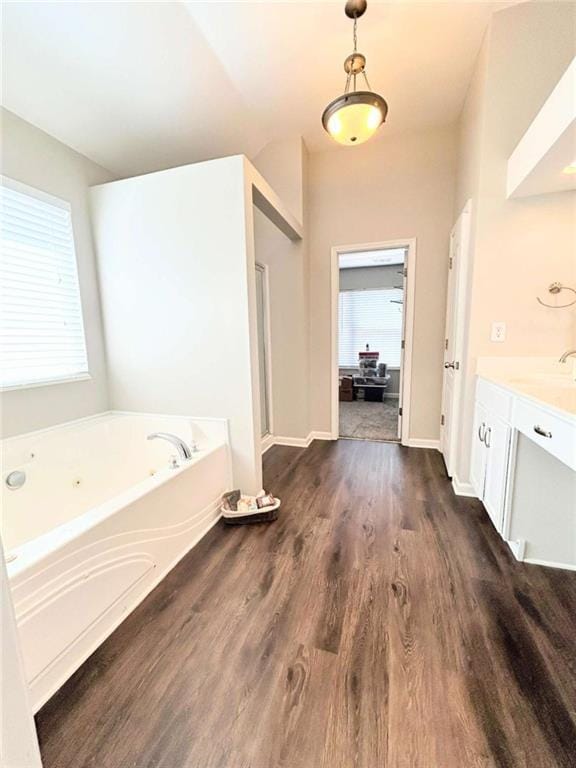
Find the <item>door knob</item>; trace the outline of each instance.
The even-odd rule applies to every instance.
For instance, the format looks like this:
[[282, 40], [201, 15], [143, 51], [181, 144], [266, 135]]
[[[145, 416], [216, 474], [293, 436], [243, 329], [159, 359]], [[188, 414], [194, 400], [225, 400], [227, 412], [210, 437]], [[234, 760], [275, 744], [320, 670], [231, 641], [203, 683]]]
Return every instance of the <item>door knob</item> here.
[[450, 369], [459, 370], [459, 362], [454, 361], [452, 362], [448, 362], [444, 363], [444, 368], [446, 369]]

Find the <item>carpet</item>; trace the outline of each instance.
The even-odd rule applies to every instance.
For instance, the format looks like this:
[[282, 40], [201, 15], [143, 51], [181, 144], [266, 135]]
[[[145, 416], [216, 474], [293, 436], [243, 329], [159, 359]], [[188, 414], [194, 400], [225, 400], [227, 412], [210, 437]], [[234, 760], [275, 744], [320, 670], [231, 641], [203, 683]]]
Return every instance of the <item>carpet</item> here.
[[361, 401], [339, 402], [340, 423], [339, 431], [340, 437], [347, 437], [371, 440], [396, 440], [398, 427], [398, 399], [390, 399], [383, 402], [367, 402]]

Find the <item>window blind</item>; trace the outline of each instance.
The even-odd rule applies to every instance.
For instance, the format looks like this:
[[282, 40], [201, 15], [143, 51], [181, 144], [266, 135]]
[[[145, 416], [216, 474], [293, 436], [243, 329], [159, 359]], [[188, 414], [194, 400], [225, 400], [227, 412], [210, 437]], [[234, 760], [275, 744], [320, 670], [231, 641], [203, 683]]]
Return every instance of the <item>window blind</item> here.
[[403, 320], [402, 305], [394, 302], [402, 299], [403, 291], [398, 289], [381, 289], [377, 290], [363, 290], [341, 291], [339, 295], [339, 367], [354, 367], [358, 365], [358, 353], [366, 350], [366, 344], [369, 344], [370, 350], [381, 354], [378, 361], [392, 367], [399, 367], [401, 359], [402, 324]]
[[83, 377], [89, 374], [69, 203], [4, 177], [0, 189], [0, 383], [3, 388], [41, 384]]

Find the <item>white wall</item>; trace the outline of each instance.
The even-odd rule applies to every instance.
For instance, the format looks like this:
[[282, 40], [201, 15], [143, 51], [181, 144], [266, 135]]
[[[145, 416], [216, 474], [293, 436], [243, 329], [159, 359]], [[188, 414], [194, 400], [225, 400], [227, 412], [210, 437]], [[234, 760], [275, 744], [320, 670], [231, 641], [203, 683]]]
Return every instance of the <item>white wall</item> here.
[[281, 198], [285, 205], [300, 222], [304, 221], [305, 214], [307, 171], [307, 149], [301, 136], [268, 143], [252, 160], [253, 164]]
[[311, 420], [313, 430], [330, 431], [330, 250], [332, 246], [413, 238], [417, 238], [417, 261], [410, 436], [414, 439], [438, 439], [439, 433], [442, 375], [442, 366], [448, 250], [454, 200], [455, 162], [455, 133], [448, 129], [370, 142], [358, 147], [342, 148], [311, 155], [309, 180], [311, 233], [310, 242], [311, 280], [310, 285], [311, 339], [310, 359], [311, 375]]
[[66, 200], [71, 204], [74, 235], [91, 380], [4, 392], [1, 397], [2, 413], [1, 435], [5, 437], [46, 427], [106, 410], [108, 406], [107, 374], [97, 278], [88, 203], [88, 189], [91, 185], [108, 181], [113, 177], [109, 172], [8, 111], [2, 109], [2, 148], [0, 164], [2, 174]]
[[235, 485], [248, 493], [256, 493], [262, 488], [260, 412], [253, 201], [296, 241], [301, 237], [301, 226], [261, 176], [242, 155], [172, 169], [95, 187], [91, 195], [108, 351], [110, 399], [113, 408], [161, 413], [229, 419]]
[[308, 224], [306, 214], [306, 185], [308, 158], [305, 145], [300, 138], [269, 143], [254, 160], [254, 164], [300, 221], [304, 215], [304, 238], [300, 241], [290, 241], [259, 211], [255, 209], [255, 259], [268, 267], [270, 294], [271, 353], [272, 375], [272, 411], [274, 435], [278, 437], [306, 438], [310, 432], [309, 413], [309, 354], [308, 259]]
[[255, 293], [253, 267], [247, 248], [244, 159], [238, 156], [173, 169], [97, 187], [92, 192], [95, 236], [98, 254], [110, 373], [110, 395], [113, 408], [208, 417], [227, 417], [230, 421], [235, 483], [248, 493], [261, 489], [260, 445], [258, 401], [257, 361], [251, 360], [251, 338], [256, 350]]
[[[476, 359], [481, 356], [554, 356], [576, 343], [576, 315], [570, 310], [559, 311], [540, 307], [535, 296], [546, 296], [546, 286], [556, 280], [572, 285], [576, 285], [576, 198], [573, 192], [567, 192], [507, 200], [506, 195], [507, 159], [576, 52], [576, 5], [569, 3], [525, 3], [495, 14], [483, 44], [461, 117], [459, 129], [459, 155], [455, 217], [469, 197], [473, 202], [472, 268], [471, 275], [469, 323], [467, 338], [466, 377], [458, 471], [459, 481], [466, 482], [468, 478]], [[504, 321], [507, 325], [506, 342], [490, 342], [491, 321]]]
[[305, 248], [303, 244], [290, 241], [256, 208], [254, 212], [255, 236], [255, 260], [268, 267], [270, 299], [270, 348], [272, 375], [272, 415], [274, 435], [278, 437], [306, 438], [309, 432], [308, 403], [308, 320]]
[[[536, 295], [545, 295], [547, 286], [554, 280], [576, 285], [576, 196], [570, 192], [545, 195], [532, 198], [507, 200], [505, 187], [508, 158], [530, 123], [576, 53], [576, 3], [528, 3], [495, 14], [490, 32], [484, 118], [472, 305], [471, 341], [476, 356], [545, 355], [560, 353], [574, 342], [574, 313], [544, 309], [536, 301]], [[507, 321], [507, 337], [503, 344], [489, 342], [491, 320]]]

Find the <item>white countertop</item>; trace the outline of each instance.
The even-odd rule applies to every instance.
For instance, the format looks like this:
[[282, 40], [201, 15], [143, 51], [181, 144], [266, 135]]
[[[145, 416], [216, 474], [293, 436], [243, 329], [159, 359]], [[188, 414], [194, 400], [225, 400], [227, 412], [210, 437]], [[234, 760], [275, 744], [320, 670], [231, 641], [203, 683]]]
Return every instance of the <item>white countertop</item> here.
[[572, 360], [560, 365], [556, 359], [536, 358], [478, 358], [477, 375], [517, 395], [531, 400], [553, 410], [559, 415], [576, 423], [576, 391], [575, 368]]

